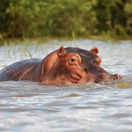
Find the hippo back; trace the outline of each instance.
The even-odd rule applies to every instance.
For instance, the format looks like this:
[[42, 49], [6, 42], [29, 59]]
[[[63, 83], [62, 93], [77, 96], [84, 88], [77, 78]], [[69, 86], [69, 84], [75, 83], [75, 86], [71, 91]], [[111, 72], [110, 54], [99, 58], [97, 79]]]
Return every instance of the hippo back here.
[[22, 73], [27, 70], [31, 68], [36, 66], [41, 63], [41, 61], [43, 60], [39, 59], [33, 58], [35, 59], [29, 59], [20, 61], [10, 65], [6, 67], [0, 71], [0, 81], [5, 81], [14, 80], [18, 80], [19, 76], [21, 76]]

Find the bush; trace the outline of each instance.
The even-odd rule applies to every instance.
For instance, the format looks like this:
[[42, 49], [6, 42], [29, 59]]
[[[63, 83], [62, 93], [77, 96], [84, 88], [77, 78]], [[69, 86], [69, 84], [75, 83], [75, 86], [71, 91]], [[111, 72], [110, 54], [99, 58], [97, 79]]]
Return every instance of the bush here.
[[132, 35], [132, 0], [116, 0], [112, 1], [106, 0], [87, 0], [89, 1], [83, 0], [35, 0], [0, 0], [0, 6], [1, 4], [0, 11], [0, 32], [1, 36], [13, 38], [17, 37], [21, 38], [22, 37], [30, 37], [53, 36], [58, 36], [62, 37], [74, 35], [79, 36], [96, 35], [100, 35], [106, 33], [111, 33], [117, 35]]

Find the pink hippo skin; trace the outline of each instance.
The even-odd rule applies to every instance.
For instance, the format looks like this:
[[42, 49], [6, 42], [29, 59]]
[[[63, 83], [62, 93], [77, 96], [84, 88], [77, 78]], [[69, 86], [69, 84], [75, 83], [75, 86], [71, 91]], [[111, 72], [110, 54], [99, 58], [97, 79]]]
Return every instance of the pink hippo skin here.
[[66, 48], [65, 49], [62, 45], [59, 49], [47, 55], [43, 60], [39, 59], [32, 59], [20, 61], [8, 66], [1, 71], [0, 72], [0, 81], [7, 81], [12, 80], [16, 81], [23, 80], [27, 80], [36, 82], [40, 82], [42, 84], [51, 84], [49, 85], [58, 84], [65, 84], [80, 83], [93, 82], [97, 83], [107, 81], [118, 80], [122, 77], [116, 74], [111, 74], [109, 73], [99, 66], [101, 62], [101, 58], [96, 54], [98, 54], [98, 50], [97, 48], [93, 48], [89, 51], [83, 49], [70, 47]]

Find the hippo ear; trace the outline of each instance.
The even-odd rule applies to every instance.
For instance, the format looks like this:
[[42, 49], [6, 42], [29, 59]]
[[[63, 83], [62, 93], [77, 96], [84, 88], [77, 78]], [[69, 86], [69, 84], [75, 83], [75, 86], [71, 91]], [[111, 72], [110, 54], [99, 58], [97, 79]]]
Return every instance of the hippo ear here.
[[57, 52], [58, 56], [62, 56], [66, 55], [67, 52], [63, 46], [61, 46], [58, 50]]
[[94, 47], [90, 50], [93, 54], [98, 54], [99, 51], [98, 48]]

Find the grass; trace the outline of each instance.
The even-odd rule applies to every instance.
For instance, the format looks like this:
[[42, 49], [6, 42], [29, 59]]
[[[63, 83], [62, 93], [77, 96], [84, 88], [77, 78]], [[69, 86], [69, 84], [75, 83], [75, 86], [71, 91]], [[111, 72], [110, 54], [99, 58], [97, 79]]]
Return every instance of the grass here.
[[73, 33], [71, 37], [66, 36], [64, 37], [42, 37], [38, 38], [40, 37], [34, 38], [16, 38], [10, 39], [12, 38], [8, 39], [9, 38], [0, 40], [0, 44], [1, 46], [4, 45], [13, 45], [22, 44], [26, 45], [35, 44], [33, 43], [40, 45], [38, 44], [43, 44], [47, 41], [52, 40], [58, 40], [62, 41], [61, 40], [65, 41], [74, 40], [85, 39], [98, 40], [109, 41], [113, 41], [128, 40], [132, 40], [132, 36], [118, 36], [106, 35], [108, 34], [104, 35], [92, 35], [80, 37], [77, 36]]

